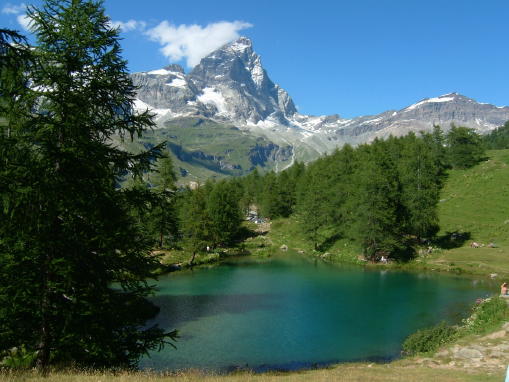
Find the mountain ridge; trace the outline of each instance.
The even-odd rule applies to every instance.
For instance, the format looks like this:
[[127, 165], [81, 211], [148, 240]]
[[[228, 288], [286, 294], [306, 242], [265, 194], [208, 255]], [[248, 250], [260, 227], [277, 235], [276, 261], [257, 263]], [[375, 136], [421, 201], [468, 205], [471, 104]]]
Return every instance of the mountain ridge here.
[[290, 95], [281, 87], [271, 80], [262, 65], [261, 58], [253, 49], [251, 40], [245, 37], [240, 38], [223, 46], [207, 55], [187, 75], [181, 66], [173, 64], [160, 69], [132, 74], [133, 83], [139, 88], [135, 105], [136, 110], [150, 109], [156, 116], [157, 127], [161, 128], [187, 118], [201, 118], [226, 126], [234, 126], [244, 133], [257, 137], [263, 137], [278, 147], [292, 147], [291, 159], [285, 156], [286, 163], [279, 165], [276, 160], [274, 167], [280, 170], [297, 160], [309, 161], [346, 143], [355, 145], [368, 142], [376, 138], [404, 135], [410, 132], [429, 131], [437, 124], [447, 131], [452, 123], [473, 128], [482, 133], [487, 133], [509, 120], [509, 107], [481, 103], [455, 92], [423, 99], [400, 110], [389, 110], [382, 113], [346, 119], [337, 114], [316, 116], [299, 113]]

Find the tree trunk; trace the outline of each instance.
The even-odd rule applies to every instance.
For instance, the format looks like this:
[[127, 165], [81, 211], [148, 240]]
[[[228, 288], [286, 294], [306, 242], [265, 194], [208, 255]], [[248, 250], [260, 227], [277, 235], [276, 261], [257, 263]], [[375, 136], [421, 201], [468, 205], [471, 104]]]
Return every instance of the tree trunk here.
[[44, 278], [42, 287], [41, 308], [41, 315], [40, 336], [38, 347], [38, 352], [35, 365], [39, 372], [43, 375], [47, 374], [50, 357], [51, 342], [50, 325], [50, 306], [48, 286], [49, 282], [49, 272], [48, 265], [49, 259], [46, 259], [46, 263], [43, 270]]
[[194, 262], [196, 254], [196, 253], [194, 250], [193, 253], [192, 257], [190, 261], [190, 265], [192, 266]]

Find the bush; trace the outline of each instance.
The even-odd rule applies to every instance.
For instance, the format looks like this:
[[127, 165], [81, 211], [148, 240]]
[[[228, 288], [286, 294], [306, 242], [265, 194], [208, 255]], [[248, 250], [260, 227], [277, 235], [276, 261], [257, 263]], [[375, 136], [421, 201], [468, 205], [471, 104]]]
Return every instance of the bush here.
[[423, 329], [416, 332], [407, 337], [403, 344], [403, 352], [407, 355], [414, 355], [422, 353], [428, 353], [436, 351], [441, 346], [451, 341], [454, 337], [458, 329], [448, 325], [444, 322], [441, 323], [433, 327]]
[[34, 351], [28, 351], [23, 344], [19, 349], [15, 347], [9, 350], [1, 360], [0, 358], [0, 367], [5, 367], [15, 369], [28, 369], [32, 367], [35, 363], [36, 358], [38, 353]]
[[487, 299], [479, 301], [480, 302], [473, 307], [473, 314], [464, 321], [463, 329], [470, 333], [477, 334], [481, 334], [494, 328], [498, 324], [509, 319], [509, 307], [504, 299], [497, 297]]

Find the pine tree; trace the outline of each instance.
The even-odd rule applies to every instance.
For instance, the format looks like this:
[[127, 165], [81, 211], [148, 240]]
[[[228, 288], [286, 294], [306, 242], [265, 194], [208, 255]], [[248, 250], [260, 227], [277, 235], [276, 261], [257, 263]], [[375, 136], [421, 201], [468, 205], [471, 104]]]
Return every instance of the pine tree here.
[[314, 169], [308, 169], [299, 184], [297, 195], [297, 214], [299, 218], [300, 225], [304, 234], [313, 244], [314, 249], [317, 250], [322, 237], [320, 234], [321, 229], [329, 222], [330, 212], [329, 190], [324, 187], [324, 175]]
[[128, 171], [138, 174], [148, 171], [152, 160], [159, 155], [160, 147], [138, 155], [132, 155], [114, 146], [111, 139], [115, 133], [124, 138], [141, 134], [145, 127], [154, 125], [149, 113], [133, 114], [135, 89], [129, 77], [125, 61], [121, 58], [117, 31], [112, 29], [100, 2], [80, 0], [47, 0], [41, 8], [30, 8], [29, 13], [38, 44], [31, 52], [34, 64], [23, 67], [32, 82], [14, 100], [17, 107], [31, 112], [20, 113], [15, 119], [7, 115], [7, 134], [17, 140], [14, 150], [6, 149], [7, 141], [1, 140], [2, 157], [7, 163], [0, 171], [2, 208], [0, 219], [0, 350], [23, 346], [36, 354], [37, 366], [44, 371], [50, 363], [73, 363], [79, 365], [132, 367], [146, 351], [160, 347], [173, 333], [165, 333], [156, 327], [145, 328], [144, 323], [158, 311], [144, 298], [153, 291], [146, 281], [159, 262], [149, 254], [152, 244], [129, 213], [133, 206], [146, 203], [143, 193], [132, 190], [120, 190], [115, 187], [120, 177]]
[[440, 174], [441, 170], [438, 165], [438, 161], [433, 152], [423, 139], [419, 139], [414, 134], [410, 134], [402, 139], [403, 144], [401, 152], [401, 158], [399, 162], [399, 178], [402, 185], [401, 198], [406, 210], [405, 220], [406, 222], [405, 232], [414, 235], [419, 239], [425, 238], [429, 238], [435, 235], [438, 229], [438, 221], [437, 208], [441, 183]]
[[210, 228], [212, 243], [213, 246], [222, 245], [227, 245], [232, 243], [239, 231], [240, 225], [242, 221], [242, 216], [239, 204], [240, 195], [236, 191], [236, 186], [234, 181], [223, 181], [216, 184], [208, 196], [207, 205], [207, 213], [210, 220]]
[[326, 180], [323, 186], [329, 194], [327, 198], [329, 203], [328, 212], [330, 221], [337, 237], [341, 236], [345, 236], [349, 234], [349, 230], [352, 225], [353, 212], [352, 209], [352, 197], [355, 191], [354, 186], [354, 174], [356, 173], [358, 165], [354, 149], [350, 145], [345, 145], [342, 149], [337, 151], [331, 155], [327, 164], [327, 169], [323, 171], [323, 178]]
[[481, 138], [473, 129], [465, 127], [457, 127], [453, 125], [447, 134], [446, 138], [449, 162], [455, 168], [468, 168], [473, 166], [480, 162], [484, 155], [484, 150]]
[[205, 187], [200, 187], [195, 190], [188, 190], [185, 196], [180, 213], [180, 224], [183, 236], [184, 245], [186, 249], [192, 253], [190, 264], [193, 264], [197, 253], [204, 251], [206, 247], [210, 245], [212, 241], [212, 231], [210, 220], [207, 209], [207, 193]]
[[357, 175], [356, 193], [354, 202], [355, 220], [355, 237], [362, 247], [365, 257], [371, 260], [377, 260], [383, 255], [394, 254], [403, 248], [403, 239], [400, 221], [403, 215], [400, 202], [400, 187], [396, 168], [391, 156], [383, 142], [376, 140], [369, 146], [363, 146], [361, 156], [361, 167]]
[[263, 187], [261, 191], [259, 200], [260, 207], [260, 211], [263, 216], [271, 218], [275, 218], [280, 216], [279, 199], [279, 191], [277, 179], [277, 175], [273, 172], [268, 172], [263, 178]]
[[176, 182], [177, 178], [173, 166], [173, 162], [168, 155], [158, 161], [157, 174], [153, 180], [153, 191], [156, 197], [152, 206], [150, 219], [152, 231], [157, 235], [159, 246], [162, 249], [165, 237], [171, 237], [175, 240], [178, 233], [178, 219], [176, 209]]
[[491, 150], [500, 149], [505, 149], [509, 148], [509, 121], [504, 124], [504, 125], [499, 127], [483, 137], [483, 141], [486, 148]]

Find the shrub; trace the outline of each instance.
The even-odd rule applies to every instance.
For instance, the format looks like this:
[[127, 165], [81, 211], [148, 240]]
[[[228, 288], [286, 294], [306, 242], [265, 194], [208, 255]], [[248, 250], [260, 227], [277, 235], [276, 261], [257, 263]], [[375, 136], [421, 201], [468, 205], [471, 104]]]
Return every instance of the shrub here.
[[414, 355], [422, 353], [428, 353], [436, 351], [441, 346], [451, 341], [454, 337], [458, 329], [448, 325], [444, 321], [439, 324], [432, 327], [419, 330], [407, 337], [403, 344], [403, 352], [407, 355]]
[[37, 356], [37, 352], [27, 350], [23, 344], [19, 349], [15, 347], [9, 350], [1, 360], [0, 358], [0, 367], [5, 367], [15, 369], [27, 369], [31, 368], [34, 364]]
[[481, 334], [488, 331], [501, 322], [509, 319], [509, 307], [504, 299], [497, 297], [482, 300], [473, 307], [473, 314], [462, 323], [464, 323], [463, 328], [467, 332], [475, 334]]

